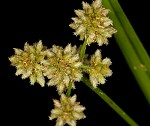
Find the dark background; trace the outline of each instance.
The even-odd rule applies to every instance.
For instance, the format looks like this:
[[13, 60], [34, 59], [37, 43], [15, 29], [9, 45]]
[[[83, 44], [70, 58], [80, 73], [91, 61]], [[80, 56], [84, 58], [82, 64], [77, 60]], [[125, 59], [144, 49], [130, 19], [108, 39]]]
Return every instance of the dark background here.
[[[69, 43], [79, 45], [83, 41], [79, 41], [77, 37], [73, 35], [73, 31], [68, 25], [72, 22], [71, 17], [75, 16], [74, 9], [82, 9], [81, 4], [82, 0], [58, 0], [56, 1], [47, 1], [49, 2], [39, 1], [34, 2], [20, 1], [6, 2], [1, 4], [3, 7], [1, 17], [1, 27], [0, 66], [1, 90], [2, 102], [1, 100], [2, 109], [1, 111], [3, 124], [0, 126], [5, 126], [9, 124], [17, 126], [27, 125], [30, 126], [54, 126], [56, 121], [49, 121], [48, 117], [53, 106], [52, 98], [59, 99], [55, 87], [45, 87], [41, 88], [40, 85], [31, 86], [28, 79], [23, 80], [15, 75], [16, 68], [11, 66], [8, 57], [14, 54], [13, 48], [18, 48], [23, 49], [24, 43], [28, 41], [30, 45], [42, 39], [44, 45], [50, 48], [54, 44], [65, 47]], [[109, 39], [109, 45], [107, 46], [98, 47], [96, 43], [87, 48], [87, 53], [93, 54], [97, 48], [101, 48], [103, 58], [108, 57], [111, 59], [112, 63], [111, 68], [113, 72], [112, 77], [108, 77], [105, 85], [98, 86], [111, 98], [141, 126], [146, 126], [150, 125], [149, 119], [150, 115], [150, 108], [143, 94], [135, 80], [119, 48], [114, 38], [113, 37]], [[126, 122], [100, 98], [90, 89], [83, 83], [76, 83], [76, 89], [72, 92], [78, 95], [77, 100], [78, 101], [87, 108], [84, 112], [88, 118], [76, 122], [78, 126], [85, 126], [83, 125], [92, 126], [105, 126], [109, 125], [114, 126], [129, 126]], [[148, 1], [144, 0], [140, 1], [130, 0], [119, 0], [120, 3], [125, 12], [138, 35], [144, 46], [150, 55], [149, 36], [149, 21], [148, 16], [149, 14]], [[92, 0], [85, 0], [91, 4]]]

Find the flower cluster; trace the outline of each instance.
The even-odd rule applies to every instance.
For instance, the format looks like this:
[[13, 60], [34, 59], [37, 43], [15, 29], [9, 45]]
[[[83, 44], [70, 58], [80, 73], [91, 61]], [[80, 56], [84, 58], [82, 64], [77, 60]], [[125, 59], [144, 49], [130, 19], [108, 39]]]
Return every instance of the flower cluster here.
[[[75, 10], [77, 17], [72, 18], [73, 22], [69, 26], [75, 30], [74, 34], [80, 36], [80, 40], [84, 40], [84, 43], [78, 49], [76, 45], [74, 46], [68, 44], [64, 48], [60, 46], [54, 45], [53, 44], [52, 48], [48, 48], [42, 44], [42, 40], [32, 45], [30, 45], [26, 42], [24, 46], [24, 50], [19, 49], [14, 47], [15, 54], [9, 58], [11, 65], [16, 67], [16, 76], [21, 75], [22, 79], [29, 78], [32, 85], [35, 83], [39, 83], [42, 87], [46, 85], [51, 86], [55, 86], [60, 96], [60, 101], [55, 99], [53, 100], [54, 104], [54, 109], [51, 110], [51, 114], [49, 117], [50, 120], [56, 119], [56, 126], [63, 126], [67, 124], [71, 126], [76, 126], [76, 121], [82, 119], [86, 117], [83, 112], [86, 108], [79, 104], [81, 103], [76, 101], [77, 97], [76, 95], [70, 96], [71, 92], [71, 89], [75, 89], [75, 82], [80, 82], [82, 78], [85, 73], [89, 74], [89, 79], [94, 88], [97, 88], [98, 84], [104, 84], [106, 81], [106, 77], [112, 76], [112, 72], [109, 67], [111, 64], [111, 60], [107, 57], [103, 59], [102, 58], [101, 52], [98, 48], [95, 52], [89, 59], [88, 54], [85, 54], [86, 46], [92, 43], [97, 42], [99, 46], [104, 44], [108, 44], [108, 38], [112, 36], [116, 31], [113, 27], [113, 22], [107, 16], [109, 10], [102, 7], [102, 0], [94, 0], [91, 5], [85, 2], [82, 2], [83, 10]], [[46, 76], [48, 80], [47, 84], [45, 81]]]
[[92, 67], [90, 69], [86, 69], [85, 72], [89, 74], [89, 78], [94, 88], [96, 88], [98, 84], [104, 84], [106, 80], [105, 77], [108, 77], [112, 75], [112, 72], [110, 68], [109, 67], [111, 64], [111, 60], [108, 58], [106, 58], [102, 60], [102, 56], [100, 50], [97, 49], [95, 53], [95, 54], [92, 55], [90, 60], [88, 64], [88, 65]]
[[24, 50], [14, 48], [16, 54], [10, 57], [9, 58], [12, 66], [15, 66], [17, 70], [16, 69], [16, 74], [17, 76], [22, 74], [22, 79], [29, 78], [32, 85], [36, 82], [40, 84], [41, 86], [45, 86], [45, 78], [43, 77], [47, 77], [49, 80], [47, 84], [49, 85], [47, 86], [56, 86], [58, 92], [61, 96], [60, 103], [58, 100], [54, 100], [55, 109], [51, 111], [52, 113], [50, 117], [50, 121], [51, 120], [58, 117], [57, 121], [56, 126], [62, 126], [66, 123], [71, 126], [75, 126], [76, 124], [76, 120], [81, 120], [79, 119], [85, 118], [85, 116], [82, 111], [86, 108], [82, 106], [81, 106], [79, 102], [75, 102], [76, 100], [76, 94], [72, 97], [67, 97], [64, 93], [64, 91], [68, 89], [69, 87], [70, 82], [72, 86], [71, 88], [75, 88], [74, 82], [76, 81], [80, 81], [82, 77], [82, 69], [80, 68], [82, 64], [82, 62], [80, 62], [79, 53], [76, 46], [71, 46], [71, 44], [68, 44], [64, 49], [60, 46], [53, 45], [51, 49], [47, 49], [47, 47], [43, 46], [41, 39], [39, 42], [35, 43], [32, 45], [30, 45], [26, 42], [24, 46]]
[[108, 44], [108, 39], [106, 38], [110, 38], [112, 35], [112, 34], [116, 33], [116, 29], [113, 28], [113, 24], [112, 20], [107, 17], [108, 12], [109, 14], [109, 9], [106, 9], [102, 7], [102, 0], [94, 0], [91, 5], [85, 2], [82, 2], [83, 10], [75, 10], [75, 15], [76, 13], [77, 17], [73, 17], [72, 19], [74, 22], [69, 25], [71, 28], [75, 30], [74, 34], [80, 36], [80, 40], [82, 40], [86, 39], [87, 41], [87, 45], [89, 45], [92, 43], [97, 42], [100, 47], [103, 44]]
[[32, 46], [30, 45], [26, 42], [24, 46], [24, 50], [18, 49], [19, 48], [14, 48], [15, 53], [16, 54], [12, 56], [8, 59], [11, 61], [11, 65], [16, 67], [17, 71], [16, 72], [17, 77], [19, 75], [22, 75], [22, 79], [28, 78], [29, 76], [30, 82], [32, 85], [36, 82], [40, 84], [43, 87], [45, 84], [45, 79], [43, 73], [41, 62], [44, 58], [46, 53], [45, 49], [42, 44], [42, 41], [38, 41], [40, 42], [36, 43]]
[[54, 109], [51, 110], [51, 115], [49, 117], [50, 120], [57, 118], [56, 125], [57, 126], [65, 126], [63, 125], [67, 124], [71, 126], [76, 126], [76, 120], [84, 119], [86, 117], [83, 112], [85, 109], [86, 108], [81, 105], [80, 106], [80, 102], [76, 102], [76, 100], [77, 96], [75, 95], [71, 97], [67, 97], [66, 95], [62, 94], [60, 100], [60, 101], [54, 99], [53, 101], [54, 103]]
[[51, 49], [47, 50], [47, 55], [46, 59], [42, 61], [42, 63], [44, 67], [44, 75], [48, 77], [48, 79], [50, 79], [48, 83], [48, 86], [56, 86], [59, 94], [62, 94], [67, 88], [68, 90], [69, 83], [72, 83], [72, 88], [75, 88], [74, 83], [76, 81], [80, 81], [82, 77], [82, 72], [80, 67], [82, 64], [83, 63], [79, 61], [79, 55], [77, 52], [76, 46], [73, 46], [72, 48], [71, 44], [68, 44], [63, 50], [63, 48], [59, 46], [53, 45]]

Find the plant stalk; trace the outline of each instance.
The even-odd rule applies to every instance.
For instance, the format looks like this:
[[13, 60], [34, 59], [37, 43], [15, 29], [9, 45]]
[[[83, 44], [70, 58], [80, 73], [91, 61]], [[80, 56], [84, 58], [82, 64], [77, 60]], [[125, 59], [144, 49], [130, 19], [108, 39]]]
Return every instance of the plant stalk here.
[[100, 97], [115, 111], [116, 112], [131, 126], [138, 126], [138, 125], [131, 117], [127, 115], [128, 114], [124, 112], [114, 101], [110, 98], [99, 88], [93, 88], [93, 87], [89, 80], [84, 76], [83, 76], [81, 81], [84, 83], [91, 89]]
[[[111, 4], [110, 0], [104, 0], [103, 3], [105, 7], [110, 9], [111, 11], [109, 15], [113, 21], [114, 22], [114, 26], [117, 30], [118, 32], [115, 34], [114, 35], [115, 38], [117, 43], [119, 46], [129, 66], [129, 67], [133, 74], [140, 88], [149, 104], [150, 104], [150, 79], [149, 75], [146, 71], [144, 65], [145, 67], [145, 63], [143, 66], [143, 62], [135, 49], [135, 46], [133, 46], [133, 42], [131, 42], [130, 38], [127, 33], [127, 32], [124, 27], [128, 28], [128, 25], [123, 26], [119, 18], [116, 13], [120, 12], [118, 9], [116, 12], [116, 8], [114, 8]], [[124, 16], [124, 14], [121, 15]], [[148, 67], [147, 68], [148, 70]]]

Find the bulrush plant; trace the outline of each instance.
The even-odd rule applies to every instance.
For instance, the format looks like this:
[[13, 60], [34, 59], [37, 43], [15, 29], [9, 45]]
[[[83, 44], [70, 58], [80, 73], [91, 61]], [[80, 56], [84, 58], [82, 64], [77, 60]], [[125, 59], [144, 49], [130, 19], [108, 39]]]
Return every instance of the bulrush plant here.
[[77, 94], [72, 94], [71, 91], [76, 89], [76, 82], [83, 82], [90, 88], [121, 116], [128, 124], [137, 126], [138, 124], [121, 109], [115, 102], [100, 89], [100, 85], [106, 83], [106, 79], [112, 75], [113, 71], [109, 68], [112, 64], [111, 59], [107, 57], [103, 58], [101, 49], [95, 49], [95, 53], [90, 56], [86, 52], [86, 48], [90, 48], [90, 44], [97, 44], [99, 48], [103, 45], [109, 45], [109, 39], [114, 34], [118, 33], [117, 26], [114, 29], [113, 22], [108, 15], [112, 10], [111, 5], [109, 9], [104, 8], [102, 2], [105, 1], [105, 5], [110, 5], [110, 3], [105, 0], [97, 0], [93, 0], [91, 4], [86, 2], [82, 2], [82, 9], [75, 10], [76, 17], [72, 17], [72, 22], [68, 26], [74, 30], [73, 34], [76, 36], [79, 36], [80, 42], [83, 42], [80, 47], [68, 43], [64, 48], [58, 45], [54, 45], [53, 44], [51, 48], [47, 48], [44, 44], [43, 46], [42, 40], [31, 45], [26, 42], [23, 49], [14, 48], [15, 54], [9, 57], [9, 61], [11, 62], [11, 66], [16, 67], [16, 71], [15, 75], [19, 76], [23, 79], [29, 78], [31, 85], [40, 84], [43, 88], [46, 84], [49, 87], [54, 86], [60, 97], [60, 100], [53, 99], [54, 107], [51, 111], [49, 118], [49, 120], [56, 119], [56, 126], [65, 126], [63, 125], [76, 126], [77, 124], [77, 120], [84, 119], [86, 118], [84, 111], [86, 108], [76, 101], [77, 99]]

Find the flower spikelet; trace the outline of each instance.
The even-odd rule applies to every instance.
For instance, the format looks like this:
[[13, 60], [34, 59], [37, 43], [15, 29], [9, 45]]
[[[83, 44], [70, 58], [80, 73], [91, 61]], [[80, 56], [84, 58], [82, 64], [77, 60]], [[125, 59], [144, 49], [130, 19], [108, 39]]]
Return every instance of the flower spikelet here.
[[80, 106], [80, 102], [76, 102], [77, 95], [73, 95], [72, 97], [67, 97], [66, 95], [62, 94], [60, 100], [61, 101], [54, 99], [53, 98], [54, 105], [54, 109], [51, 110], [51, 115], [49, 117], [50, 120], [56, 119], [57, 118], [56, 122], [56, 126], [65, 126], [63, 125], [68, 124], [70, 126], [76, 126], [76, 120], [78, 120], [86, 118], [86, 117], [83, 112], [85, 109], [86, 108], [81, 105]]
[[22, 75], [21, 78], [24, 79], [28, 78], [29, 77], [31, 85], [34, 85], [35, 82], [39, 83], [42, 87], [45, 85], [45, 80], [42, 71], [41, 61], [44, 59], [45, 53], [46, 52], [42, 44], [42, 43], [41, 39], [38, 43], [34, 43], [32, 46], [30, 45], [26, 42], [24, 46], [24, 50], [18, 49], [19, 48], [14, 48], [15, 54], [9, 58], [10, 61], [12, 66], [15, 66], [17, 70], [16, 71], [16, 76], [21, 75]]
[[106, 57], [106, 58], [102, 60], [102, 58], [100, 50], [97, 49], [95, 53], [95, 54], [92, 55], [90, 60], [90, 64], [92, 68], [86, 70], [88, 71], [85, 72], [89, 73], [89, 77], [90, 81], [92, 84], [94, 88], [96, 88], [98, 84], [103, 84], [107, 81], [106, 80], [105, 78], [110, 76], [112, 75], [112, 71], [109, 67], [112, 63], [109, 58]]
[[77, 17], [73, 17], [72, 19], [74, 22], [69, 25], [71, 28], [75, 30], [74, 35], [79, 35], [81, 40], [87, 39], [87, 45], [89, 45], [92, 43], [97, 42], [99, 46], [103, 45], [104, 44], [108, 45], [108, 38], [112, 37], [112, 34], [116, 33], [116, 29], [113, 28], [113, 24], [112, 20], [107, 17], [108, 13], [109, 13], [109, 9], [106, 9], [102, 7], [102, 0], [94, 0], [91, 5], [85, 2], [82, 2], [82, 4], [83, 10], [75, 10], [75, 15], [76, 13]]
[[72, 88], [74, 89], [75, 87], [74, 82], [76, 81], [80, 81], [82, 77], [82, 72], [80, 68], [80, 67], [82, 64], [83, 63], [79, 61], [79, 55], [77, 52], [76, 46], [71, 46], [71, 44], [68, 44], [63, 50], [63, 48], [59, 46], [53, 45], [52, 48], [47, 51], [47, 57], [44, 61], [43, 59], [44, 71], [44, 75], [49, 79], [50, 79], [47, 84], [49, 85], [47, 86], [56, 86], [57, 90], [59, 94], [63, 93], [68, 87], [70, 82], [71, 84], [72, 82]]

